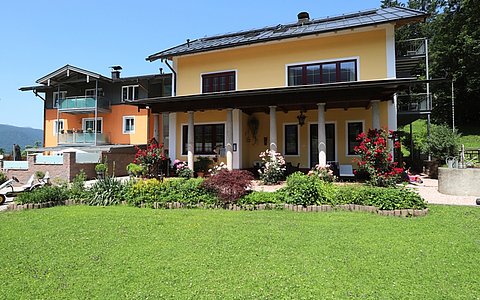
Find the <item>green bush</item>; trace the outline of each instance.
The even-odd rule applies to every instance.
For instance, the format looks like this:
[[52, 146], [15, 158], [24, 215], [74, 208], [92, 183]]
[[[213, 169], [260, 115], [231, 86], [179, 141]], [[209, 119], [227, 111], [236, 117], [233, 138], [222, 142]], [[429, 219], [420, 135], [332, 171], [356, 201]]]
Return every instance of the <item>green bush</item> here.
[[458, 156], [459, 144], [460, 136], [456, 130], [454, 131], [446, 125], [432, 125], [431, 129], [430, 142], [425, 145], [424, 152], [426, 153], [430, 152], [431, 155], [435, 158], [445, 162], [446, 158], [453, 156]]
[[2, 184], [8, 180], [7, 175], [2, 172], [0, 172], [0, 184]]
[[275, 204], [284, 203], [285, 201], [284, 192], [279, 190], [280, 191], [272, 192], [258, 191], [254, 191], [239, 199], [238, 204], [252, 204], [250, 205], [263, 204], [271, 203]]
[[74, 178], [70, 187], [68, 190], [69, 196], [70, 199], [77, 200], [85, 200], [88, 198], [89, 194], [86, 188], [85, 187], [86, 175], [85, 173], [82, 169]]
[[366, 187], [357, 185], [349, 185], [345, 186], [337, 186], [335, 190], [334, 203], [331, 203], [335, 205], [350, 204], [356, 204], [361, 205], [364, 203], [363, 202], [362, 198], [363, 192]]
[[330, 204], [334, 201], [334, 187], [332, 183], [326, 182], [321, 180], [316, 176], [308, 176], [299, 172], [297, 172], [287, 177], [287, 184], [284, 190], [286, 203], [291, 204], [301, 205]]
[[371, 205], [383, 210], [405, 209], [409, 208], [416, 209], [422, 209], [426, 208], [426, 204], [422, 197], [417, 193], [411, 189], [403, 188], [378, 188], [372, 187], [370, 188], [364, 188], [361, 194], [362, 200], [363, 198], [363, 203], [358, 203], [365, 205]]
[[34, 191], [25, 192], [21, 193], [15, 198], [15, 202], [19, 204], [38, 203], [43, 203], [51, 201], [56, 202], [67, 200], [69, 197], [68, 189], [64, 186], [44, 186], [33, 190]]
[[152, 206], [154, 202], [162, 203], [173, 202], [180, 202], [193, 205], [201, 202], [208, 203], [216, 203], [216, 198], [204, 188], [202, 187], [203, 178], [192, 179], [176, 178], [172, 178], [162, 182], [156, 179], [142, 180], [137, 181], [127, 187], [125, 195], [127, 203], [131, 205], [138, 206], [143, 203], [148, 206]]
[[124, 193], [126, 189], [127, 184], [125, 184], [113, 177], [105, 177], [107, 178], [97, 180], [94, 184], [89, 191], [89, 205], [94, 205], [105, 206], [119, 204], [124, 198]]

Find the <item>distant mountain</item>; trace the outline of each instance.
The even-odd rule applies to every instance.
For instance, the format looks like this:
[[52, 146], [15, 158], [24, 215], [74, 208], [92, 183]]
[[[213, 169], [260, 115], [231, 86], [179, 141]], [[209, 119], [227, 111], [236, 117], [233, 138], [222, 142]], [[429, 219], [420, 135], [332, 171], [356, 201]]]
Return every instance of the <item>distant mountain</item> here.
[[0, 124], [0, 148], [3, 148], [6, 153], [11, 153], [12, 149], [14, 143], [20, 145], [23, 150], [26, 145], [33, 146], [37, 142], [43, 143], [43, 130], [24, 127], [19, 127], [8, 125]]

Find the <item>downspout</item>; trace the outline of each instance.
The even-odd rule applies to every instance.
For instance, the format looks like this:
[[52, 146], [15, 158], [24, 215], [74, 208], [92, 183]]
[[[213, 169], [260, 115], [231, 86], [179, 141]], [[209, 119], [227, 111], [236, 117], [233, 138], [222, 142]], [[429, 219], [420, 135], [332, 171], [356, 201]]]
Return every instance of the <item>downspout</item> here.
[[173, 95], [171, 96], [176, 96], [177, 78], [177, 74], [176, 72], [168, 62], [168, 60], [166, 59], [161, 59], [161, 62], [164, 62], [172, 72], [173, 74]]

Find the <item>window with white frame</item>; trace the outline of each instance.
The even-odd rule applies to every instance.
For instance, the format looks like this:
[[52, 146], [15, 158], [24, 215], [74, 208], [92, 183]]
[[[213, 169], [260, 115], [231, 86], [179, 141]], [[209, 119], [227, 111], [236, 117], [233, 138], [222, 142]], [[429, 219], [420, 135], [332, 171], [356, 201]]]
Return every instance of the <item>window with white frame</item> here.
[[[95, 132], [95, 118], [84, 118], [82, 124], [83, 122], [83, 130], [88, 133]], [[97, 125], [96, 132], [98, 133], [102, 133], [103, 131], [102, 124], [103, 119], [101, 118], [97, 118]]]
[[62, 119], [58, 120], [54, 120], [53, 129], [53, 135], [57, 135], [57, 134], [62, 132], [64, 129], [64, 120]]
[[124, 116], [123, 119], [123, 134], [131, 134], [135, 133], [135, 117], [133, 116]]
[[347, 155], [356, 155], [355, 148], [355, 147], [360, 145], [360, 141], [356, 141], [359, 134], [363, 132], [363, 122], [361, 121], [354, 121], [352, 122], [347, 122]]
[[59, 106], [59, 100], [61, 99], [65, 99], [66, 97], [67, 91], [59, 91], [61, 92], [56, 91], [58, 92], [53, 92], [53, 108], [58, 108]]
[[122, 101], [129, 101], [138, 100], [139, 85], [130, 85], [128, 86], [123, 86], [122, 89]]

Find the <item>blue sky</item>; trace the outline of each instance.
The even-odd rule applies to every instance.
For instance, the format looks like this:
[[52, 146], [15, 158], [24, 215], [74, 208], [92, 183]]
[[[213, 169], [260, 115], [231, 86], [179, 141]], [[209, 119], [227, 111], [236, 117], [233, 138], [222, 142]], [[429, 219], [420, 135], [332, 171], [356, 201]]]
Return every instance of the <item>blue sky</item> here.
[[316, 1], [310, 0], [270, 1], [210, 1], [142, 1], [86, 0], [80, 1], [52, 0], [36, 1], [27, 1], [6, 1], [1, 5], [0, 16], [0, 124], [7, 124], [24, 127], [43, 128], [43, 104], [41, 99], [34, 96], [32, 92], [19, 92], [18, 87], [34, 85], [37, 79], [67, 64], [72, 65], [109, 76], [109, 66], [120, 64], [123, 68], [122, 76], [129, 76], [156, 73], [160, 67], [168, 69], [159, 62], [150, 63], [144, 60], [148, 55], [184, 42], [187, 38], [192, 39], [212, 35], [296, 21], [297, 12], [308, 11], [311, 18], [318, 18], [361, 10], [380, 7], [380, 0], [360, 0]]

